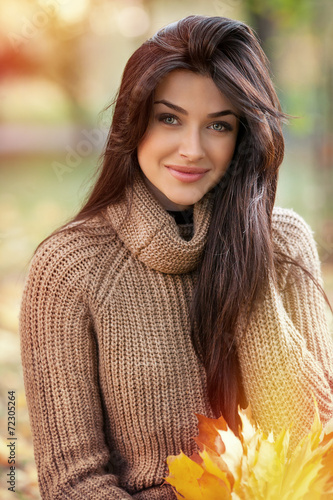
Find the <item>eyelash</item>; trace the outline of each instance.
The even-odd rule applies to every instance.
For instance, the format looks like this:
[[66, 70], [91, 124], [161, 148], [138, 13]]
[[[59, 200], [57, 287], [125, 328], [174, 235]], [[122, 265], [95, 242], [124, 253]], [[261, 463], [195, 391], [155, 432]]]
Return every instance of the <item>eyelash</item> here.
[[[174, 125], [173, 123], [169, 123], [165, 121], [170, 118], [177, 120], [178, 119], [175, 115], [169, 114], [160, 114], [162, 115], [158, 115], [158, 121], [161, 122], [165, 123], [167, 125]], [[213, 126], [218, 124], [219, 125], [223, 126], [223, 129], [221, 130], [211, 129], [214, 130], [221, 133], [227, 130], [228, 131], [232, 131], [233, 128], [232, 127], [228, 122], [222, 122], [218, 121], [220, 122], [215, 122], [211, 125]]]

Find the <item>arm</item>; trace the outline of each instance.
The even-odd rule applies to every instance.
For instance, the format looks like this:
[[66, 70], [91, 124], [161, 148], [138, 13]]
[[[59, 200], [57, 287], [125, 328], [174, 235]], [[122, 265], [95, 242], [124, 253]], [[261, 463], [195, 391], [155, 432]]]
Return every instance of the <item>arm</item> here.
[[89, 270], [93, 259], [74, 252], [71, 240], [60, 246], [57, 235], [41, 247], [33, 259], [27, 279], [22, 301], [20, 319], [21, 349], [26, 394], [33, 436], [35, 457], [42, 499], [106, 499], [122, 500], [133, 498], [118, 486], [117, 477], [108, 471], [114, 455], [107, 447], [103, 431], [103, 418], [98, 383], [96, 344], [86, 297], [88, 284]]
[[162, 485], [149, 488], [141, 491], [133, 495], [134, 500], [176, 500], [176, 497], [171, 486], [168, 484], [162, 484]]
[[[314, 415], [313, 395], [318, 404], [321, 419], [324, 425], [333, 416], [333, 341], [327, 325], [324, 299], [313, 282], [301, 269], [289, 266], [281, 289], [277, 290], [271, 280], [264, 301], [254, 313], [247, 331], [242, 334], [239, 341], [240, 360], [245, 390], [255, 419], [264, 430], [279, 432], [283, 425], [293, 425], [293, 443], [310, 430]], [[320, 264], [317, 249], [310, 229], [300, 216], [291, 212], [279, 241], [294, 258], [301, 257], [305, 266], [321, 283]]]

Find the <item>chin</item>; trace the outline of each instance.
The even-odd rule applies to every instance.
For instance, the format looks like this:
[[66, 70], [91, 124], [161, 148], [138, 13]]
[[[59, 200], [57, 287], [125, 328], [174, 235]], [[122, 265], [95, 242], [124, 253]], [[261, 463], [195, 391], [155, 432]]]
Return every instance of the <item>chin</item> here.
[[196, 190], [195, 192], [191, 193], [184, 193], [183, 196], [180, 192], [178, 196], [174, 193], [170, 196], [166, 196], [170, 199], [169, 200], [178, 205], [187, 206], [191, 206], [193, 205], [202, 199], [205, 195], [207, 191], [205, 190]]
[[175, 204], [174, 205], [179, 207], [178, 210], [185, 210], [190, 208], [202, 198], [202, 196], [192, 197], [172, 197], [168, 197], [171, 203]]
[[201, 199], [200, 197], [197, 197], [193, 198], [187, 198], [189, 199], [183, 198], [180, 199], [176, 198], [171, 198], [171, 201], [176, 204], [182, 206], [192, 206], [196, 203]]

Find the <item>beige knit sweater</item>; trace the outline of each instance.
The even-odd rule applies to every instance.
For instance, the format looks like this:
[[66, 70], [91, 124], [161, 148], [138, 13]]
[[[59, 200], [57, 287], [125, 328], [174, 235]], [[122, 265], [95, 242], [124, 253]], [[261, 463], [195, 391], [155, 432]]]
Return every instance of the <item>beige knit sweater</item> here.
[[[191, 436], [198, 434], [195, 413], [213, 416], [207, 397], [205, 373], [194, 352], [190, 337], [188, 310], [196, 277], [195, 270], [201, 258], [212, 211], [212, 196], [210, 192], [194, 206], [194, 226], [192, 239], [188, 227], [177, 226], [174, 219], [157, 203], [138, 174], [134, 186], [133, 210], [130, 217], [125, 217], [125, 202], [108, 207], [106, 219], [96, 218], [89, 223], [90, 235], [78, 226], [74, 231], [54, 236], [41, 246], [32, 261], [23, 296], [20, 321], [21, 345], [26, 393], [31, 421], [41, 494], [44, 499], [171, 499], [175, 497], [169, 486], [162, 484], [167, 472], [166, 457], [181, 451], [189, 455], [197, 448]], [[255, 314], [246, 333], [237, 341], [245, 390], [255, 418], [264, 429], [276, 431], [293, 420], [295, 433], [299, 437], [312, 425], [314, 394], [324, 423], [333, 416], [333, 353], [332, 340], [325, 321], [323, 298], [305, 274], [297, 287], [287, 271], [280, 276], [279, 291], [270, 286], [264, 303]], [[302, 218], [291, 210], [276, 208], [273, 215], [274, 239], [276, 245], [294, 257], [301, 255], [309, 269], [320, 279], [320, 265], [312, 232]], [[118, 229], [111, 231], [110, 224]]]

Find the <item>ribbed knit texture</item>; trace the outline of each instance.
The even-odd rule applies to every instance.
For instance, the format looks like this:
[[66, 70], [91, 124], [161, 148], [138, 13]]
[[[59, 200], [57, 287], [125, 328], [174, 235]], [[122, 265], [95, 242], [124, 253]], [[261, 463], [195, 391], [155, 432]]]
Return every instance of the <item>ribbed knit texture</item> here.
[[[214, 417], [207, 396], [206, 377], [193, 349], [190, 336], [189, 308], [196, 279], [196, 270], [202, 256], [211, 217], [213, 199], [210, 193], [194, 205], [192, 236], [188, 225], [178, 227], [173, 217], [164, 210], [147, 189], [138, 174], [134, 186], [133, 211], [125, 218], [126, 202], [108, 207], [106, 219], [97, 218], [87, 223], [89, 233], [79, 226], [73, 231], [55, 235], [41, 246], [32, 260], [23, 296], [20, 319], [21, 347], [26, 393], [31, 422], [41, 495], [46, 499], [134, 499], [147, 500], [176, 498], [168, 485], [162, 485], [167, 472], [166, 457], [181, 451], [189, 455], [197, 448], [191, 436], [198, 434], [195, 412]], [[296, 287], [294, 278], [287, 268], [280, 276], [278, 291], [271, 283], [264, 302], [257, 310], [247, 330], [237, 340], [244, 387], [255, 418], [264, 430], [277, 432], [292, 421], [296, 440], [310, 428], [313, 417], [313, 396], [317, 399], [323, 423], [333, 416], [333, 349], [324, 314], [324, 300], [312, 282], [299, 270], [300, 280]], [[321, 280], [319, 259], [312, 231], [302, 218], [291, 210], [275, 208], [273, 216], [273, 236], [275, 244], [293, 257], [301, 256], [314, 275]]]

